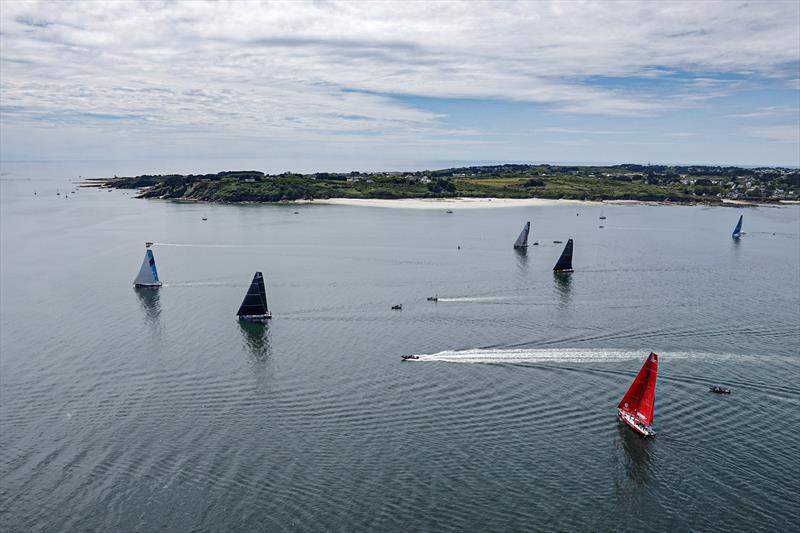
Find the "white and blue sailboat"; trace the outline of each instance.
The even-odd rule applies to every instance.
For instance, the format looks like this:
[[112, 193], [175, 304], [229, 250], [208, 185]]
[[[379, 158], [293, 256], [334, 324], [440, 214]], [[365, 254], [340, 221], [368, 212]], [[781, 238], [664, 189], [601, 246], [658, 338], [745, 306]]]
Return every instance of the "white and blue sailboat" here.
[[162, 286], [162, 284], [159, 278], [152, 250], [150, 249], [151, 243], [147, 242], [146, 245], [147, 248], [143, 262], [137, 275], [134, 281], [134, 286], [137, 288], [141, 288], [156, 289]]
[[737, 239], [744, 233], [742, 231], [743, 215], [740, 215], [740, 217], [736, 226], [732, 234], [732, 238]]

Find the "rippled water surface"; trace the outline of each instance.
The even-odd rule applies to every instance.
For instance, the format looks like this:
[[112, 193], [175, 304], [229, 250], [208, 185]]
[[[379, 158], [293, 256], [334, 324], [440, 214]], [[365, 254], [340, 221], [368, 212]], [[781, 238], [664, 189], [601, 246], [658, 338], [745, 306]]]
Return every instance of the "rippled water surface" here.
[[[596, 205], [463, 210], [413, 210], [334, 206], [217, 206], [135, 200], [122, 191], [78, 190], [67, 180], [19, 180], [2, 177], [2, 249], [0, 306], [0, 525], [4, 531], [105, 530], [590, 530], [688, 529], [783, 530], [797, 526], [800, 389], [800, 210], [796, 207], [744, 209], [692, 207], [610, 206], [602, 230]], [[654, 441], [643, 441], [616, 421], [614, 409], [650, 350], [661, 354]], [[255, 270], [263, 270], [274, 318], [266, 327], [239, 325], [234, 315]], [[155, 293], [131, 288], [149, 239], [165, 286]], [[568, 237], [575, 239], [575, 274], [557, 277], [550, 271]], [[539, 245], [520, 255], [510, 247], [526, 219]], [[743, 212], [747, 236], [735, 242], [729, 234]], [[730, 397], [708, 393], [709, 383], [732, 387]], [[400, 363], [402, 354], [419, 354], [418, 361]]]

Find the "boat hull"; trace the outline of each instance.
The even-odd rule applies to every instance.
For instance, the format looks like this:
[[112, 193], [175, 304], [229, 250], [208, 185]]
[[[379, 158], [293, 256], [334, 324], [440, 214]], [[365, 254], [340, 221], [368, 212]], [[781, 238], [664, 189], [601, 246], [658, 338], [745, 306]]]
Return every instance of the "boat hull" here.
[[636, 417], [618, 408], [618, 418], [641, 436], [647, 438], [655, 436], [655, 431]]
[[163, 283], [160, 282], [153, 284], [148, 284], [134, 283], [134, 287], [136, 288], [145, 289], [157, 289], [161, 287]]
[[241, 321], [256, 323], [265, 323], [272, 318], [271, 312], [263, 315], [241, 315], [237, 318]]

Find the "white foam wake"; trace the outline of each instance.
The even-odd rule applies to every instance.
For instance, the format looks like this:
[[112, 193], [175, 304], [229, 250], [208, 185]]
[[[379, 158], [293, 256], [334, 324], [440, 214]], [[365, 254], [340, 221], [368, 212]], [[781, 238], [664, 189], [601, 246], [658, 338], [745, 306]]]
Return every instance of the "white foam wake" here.
[[[644, 360], [651, 351], [647, 349], [636, 350], [605, 348], [601, 349], [583, 348], [545, 348], [541, 349], [527, 348], [520, 349], [483, 349], [449, 350], [431, 354], [415, 354], [420, 358], [413, 360], [421, 362], [430, 361], [461, 363], [494, 363], [499, 364], [544, 363], [602, 363], [632, 360]], [[661, 359], [717, 359], [746, 358], [751, 356], [736, 354], [719, 354], [704, 352], [687, 352], [658, 352]]]

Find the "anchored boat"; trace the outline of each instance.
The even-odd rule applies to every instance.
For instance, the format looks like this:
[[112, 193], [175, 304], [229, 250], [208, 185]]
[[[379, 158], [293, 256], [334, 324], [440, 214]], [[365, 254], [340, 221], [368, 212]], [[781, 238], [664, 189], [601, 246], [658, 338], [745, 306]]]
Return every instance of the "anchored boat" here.
[[263, 277], [260, 271], [255, 273], [254, 277], [242, 303], [237, 313], [239, 320], [265, 324], [267, 320], [273, 318], [268, 308]]
[[572, 266], [573, 244], [573, 239], [569, 239], [561, 255], [553, 269], [554, 272], [559, 273], [569, 273], [574, 272]]
[[655, 437], [655, 432], [652, 427], [654, 416], [654, 410], [657, 374], [658, 370], [658, 357], [656, 353], [651, 352], [632, 384], [618, 406], [618, 418], [643, 437]]
[[740, 217], [736, 226], [732, 234], [732, 238], [737, 239], [742, 235], [742, 231], [743, 215], [740, 215]]
[[162, 282], [160, 282], [152, 250], [149, 248], [153, 244], [150, 242], [146, 242], [146, 251], [144, 259], [139, 271], [134, 281], [134, 286], [137, 288], [141, 288], [156, 289], [162, 286]]
[[513, 246], [516, 249], [528, 248], [528, 237], [530, 229], [530, 221], [527, 221], [521, 232], [515, 242]]

